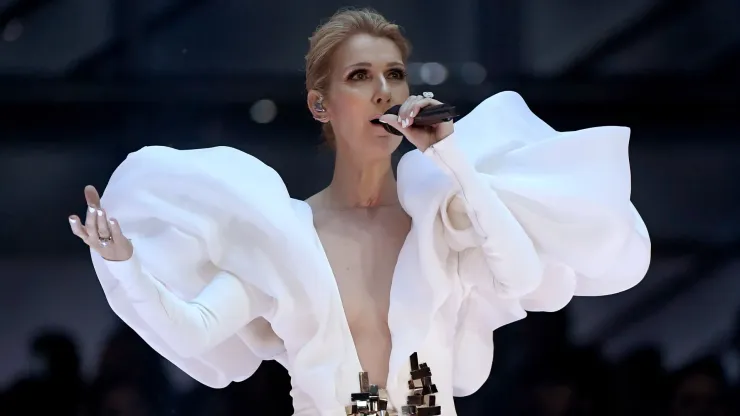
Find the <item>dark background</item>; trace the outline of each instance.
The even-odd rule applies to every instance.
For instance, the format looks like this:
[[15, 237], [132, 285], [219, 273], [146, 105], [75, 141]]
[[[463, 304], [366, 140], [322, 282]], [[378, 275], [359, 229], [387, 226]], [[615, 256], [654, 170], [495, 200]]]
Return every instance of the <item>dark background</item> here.
[[[83, 185], [102, 187], [126, 154], [145, 145], [161, 144], [184, 148], [224, 145], [245, 149], [279, 171], [295, 198], [305, 198], [326, 185], [332, 168], [331, 153], [321, 146], [319, 129], [306, 110], [302, 68], [308, 37], [321, 20], [347, 4], [339, 1], [163, 0], [0, 0], [0, 347], [1, 415], [290, 415], [287, 375], [269, 362], [249, 381], [218, 391], [199, 388], [137, 340], [111, 312], [100, 289], [84, 246], [70, 234], [66, 216], [84, 211]], [[496, 356], [491, 379], [476, 395], [460, 401], [460, 415], [729, 415], [740, 373], [736, 312], [739, 308], [740, 180], [740, 1], [734, 0], [488, 0], [451, 2], [410, 0], [365, 2], [403, 26], [415, 47], [409, 69], [414, 92], [433, 90], [439, 99], [457, 104], [465, 113], [493, 92], [518, 90], [536, 113], [558, 130], [617, 124], [632, 127], [633, 200], [649, 228], [653, 242], [653, 263], [646, 279], [634, 290], [604, 298], [578, 298], [560, 313], [536, 314], [496, 332]]]

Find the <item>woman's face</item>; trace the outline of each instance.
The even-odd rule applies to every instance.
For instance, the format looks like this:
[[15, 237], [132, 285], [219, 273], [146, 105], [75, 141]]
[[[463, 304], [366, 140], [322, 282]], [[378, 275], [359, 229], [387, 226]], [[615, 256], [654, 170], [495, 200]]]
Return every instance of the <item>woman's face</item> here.
[[401, 53], [392, 40], [364, 34], [356, 34], [346, 40], [336, 51], [332, 59], [332, 72], [328, 94], [323, 101], [337, 140], [337, 149], [345, 148], [369, 158], [388, 157], [399, 145], [403, 138], [388, 133], [381, 125], [370, 123], [394, 105], [401, 104], [409, 97], [409, 89], [406, 79], [406, 72]]

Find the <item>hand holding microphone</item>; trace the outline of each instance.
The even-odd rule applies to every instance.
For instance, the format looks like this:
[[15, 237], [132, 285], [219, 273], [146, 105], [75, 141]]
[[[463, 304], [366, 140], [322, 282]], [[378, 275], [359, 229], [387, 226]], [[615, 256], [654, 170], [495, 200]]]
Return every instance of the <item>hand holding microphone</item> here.
[[434, 100], [432, 93], [424, 93], [423, 96], [411, 96], [400, 106], [395, 106], [388, 110], [377, 122], [382, 123], [386, 130], [391, 134], [404, 136], [422, 152], [430, 146], [452, 134], [454, 128], [452, 120], [457, 114], [454, 106]]

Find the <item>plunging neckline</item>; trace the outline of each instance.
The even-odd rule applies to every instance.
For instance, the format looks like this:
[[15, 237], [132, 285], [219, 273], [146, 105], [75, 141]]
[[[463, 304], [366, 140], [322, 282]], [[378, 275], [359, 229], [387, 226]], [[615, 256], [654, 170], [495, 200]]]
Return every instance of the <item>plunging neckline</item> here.
[[[342, 314], [342, 322], [344, 329], [349, 335], [351, 341], [352, 355], [358, 376], [360, 372], [365, 372], [362, 366], [358, 351], [351, 329], [337, 280], [328, 258], [326, 250], [321, 240], [314, 222], [314, 217], [313, 208], [305, 201], [301, 200], [297, 200], [306, 206], [309, 211], [311, 228], [317, 244], [325, 261], [331, 277], [333, 280], [332, 288], [335, 292], [331, 295], [340, 302]], [[391, 342], [388, 366], [388, 371], [383, 388], [387, 390], [390, 386], [396, 384], [391, 382], [395, 377], [397, 371], [391, 367], [392, 359], [394, 352], [394, 346], [393, 337], [391, 333]], [[398, 259], [393, 269], [393, 277], [395, 276], [398, 265]], [[391, 278], [391, 295], [393, 292], [394, 278]], [[386, 318], [386, 324], [390, 334], [390, 326], [388, 325], [389, 315]], [[389, 293], [389, 314], [392, 297]], [[402, 247], [406, 244], [409, 235], [408, 232]]]

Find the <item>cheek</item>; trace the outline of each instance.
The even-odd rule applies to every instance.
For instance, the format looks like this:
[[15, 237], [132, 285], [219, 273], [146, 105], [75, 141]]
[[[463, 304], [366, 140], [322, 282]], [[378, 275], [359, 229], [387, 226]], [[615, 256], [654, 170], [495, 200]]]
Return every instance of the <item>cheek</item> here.
[[351, 123], [360, 115], [364, 116], [367, 111], [368, 99], [361, 91], [344, 89], [337, 91], [333, 94], [331, 110], [333, 119], [332, 124], [346, 124]]
[[395, 93], [393, 94], [394, 96], [394, 100], [399, 100], [403, 103], [410, 95], [410, 90], [408, 84], [405, 82], [398, 84], [397, 88], [394, 89]]

